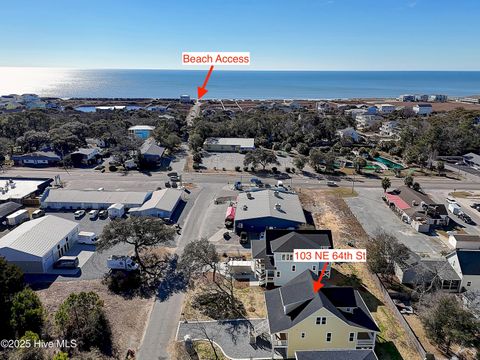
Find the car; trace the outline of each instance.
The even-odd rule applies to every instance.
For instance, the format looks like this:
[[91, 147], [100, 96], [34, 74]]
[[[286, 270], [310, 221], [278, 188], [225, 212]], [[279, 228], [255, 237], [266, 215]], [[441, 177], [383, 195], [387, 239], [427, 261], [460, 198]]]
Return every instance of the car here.
[[464, 163], [462, 162], [456, 162], [455, 165], [460, 166], [464, 165]]
[[83, 217], [85, 214], [85, 210], [77, 210], [76, 212], [75, 210], [74, 217], [75, 219], [79, 219]]
[[328, 180], [326, 184], [328, 185], [326, 186], [332, 187], [336, 187], [337, 185], [335, 181]]
[[45, 212], [43, 210], [39, 209], [35, 210], [32, 214], [32, 219], [40, 218], [41, 217], [45, 215]]
[[54, 263], [53, 267], [57, 269], [73, 269], [78, 267], [79, 265], [79, 260], [77, 256], [62, 256]]
[[99, 213], [99, 211], [97, 210], [92, 210], [89, 212], [89, 216], [90, 220], [94, 220], [98, 217]]
[[240, 244], [247, 244], [248, 242], [248, 236], [247, 232], [243, 231], [242, 231], [240, 235]]
[[446, 200], [447, 203], [451, 204], [455, 204], [458, 202], [454, 199], [449, 197], [447, 197]]
[[98, 214], [99, 218], [104, 219], [106, 219], [108, 216], [108, 211], [106, 210], [101, 210]]
[[476, 209], [477, 211], [480, 207], [480, 203], [474, 203], [470, 205], [470, 207]]

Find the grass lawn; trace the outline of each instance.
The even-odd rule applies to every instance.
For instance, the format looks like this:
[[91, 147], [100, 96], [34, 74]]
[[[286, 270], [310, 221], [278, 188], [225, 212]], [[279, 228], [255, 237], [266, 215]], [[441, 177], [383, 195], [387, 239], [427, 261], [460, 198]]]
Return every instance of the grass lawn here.
[[328, 192], [330, 194], [335, 195], [339, 197], [345, 198], [350, 197], [356, 197], [359, 195], [358, 194], [354, 189], [352, 193], [352, 189], [350, 186], [349, 188], [343, 187], [335, 187], [337, 188], [329, 189]]
[[[214, 360], [215, 358], [215, 354], [209, 342], [207, 341], [196, 341], [194, 344], [195, 351], [196, 351], [199, 358], [199, 360]], [[224, 356], [220, 348], [215, 345], [214, 345], [216, 353], [218, 357], [218, 360], [227, 360], [228, 358]]]

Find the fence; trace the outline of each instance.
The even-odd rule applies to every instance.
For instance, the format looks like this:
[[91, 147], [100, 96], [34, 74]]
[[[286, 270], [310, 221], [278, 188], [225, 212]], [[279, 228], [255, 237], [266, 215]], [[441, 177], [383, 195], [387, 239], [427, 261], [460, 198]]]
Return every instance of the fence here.
[[407, 335], [410, 342], [419, 354], [422, 359], [435, 360], [435, 357], [431, 354], [426, 352], [423, 346], [419, 341], [415, 334], [408, 323], [398, 309], [391, 298], [387, 290], [380, 279], [376, 274], [373, 274], [373, 278], [376, 283], [382, 292], [386, 300], [386, 304], [391, 310], [405, 331]]

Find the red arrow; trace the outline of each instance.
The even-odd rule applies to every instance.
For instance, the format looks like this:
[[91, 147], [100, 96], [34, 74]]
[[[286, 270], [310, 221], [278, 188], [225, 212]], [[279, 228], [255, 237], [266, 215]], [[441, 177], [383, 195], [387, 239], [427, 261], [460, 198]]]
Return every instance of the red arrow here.
[[328, 265], [328, 262], [325, 262], [322, 269], [321, 273], [318, 279], [313, 281], [313, 285], [314, 291], [315, 293], [319, 292], [322, 287], [324, 287], [324, 285], [321, 281], [324, 276], [326, 269]]
[[203, 87], [197, 87], [198, 99], [201, 99], [208, 91], [206, 88], [208, 82], [211, 74], [215, 66], [211, 65], [204, 82], [202, 86]]

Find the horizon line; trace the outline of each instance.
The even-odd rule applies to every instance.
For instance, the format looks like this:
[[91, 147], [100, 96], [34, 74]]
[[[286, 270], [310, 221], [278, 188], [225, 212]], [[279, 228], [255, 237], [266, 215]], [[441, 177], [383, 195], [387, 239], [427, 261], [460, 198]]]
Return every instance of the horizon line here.
[[[263, 71], [266, 72], [270, 71], [271, 72], [480, 72], [480, 69], [250, 69], [242, 68], [228, 69], [224, 67], [222, 68], [215, 68], [216, 71], [223, 71], [225, 72], [232, 71], [243, 72], [241, 71], [259, 72]], [[0, 65], [0, 69], [47, 69], [70, 70], [140, 70], [163, 71], [201, 71], [208, 70], [208, 66], [204, 66], [200, 65], [198, 69], [188, 68], [155, 68], [141, 67], [137, 68], [121, 67], [73, 67], [51, 66], [16, 66]], [[222, 67], [222, 65], [217, 65], [218, 67]]]

